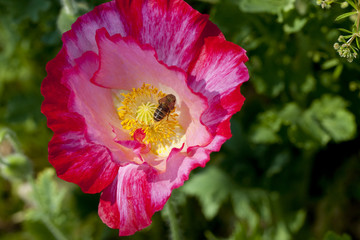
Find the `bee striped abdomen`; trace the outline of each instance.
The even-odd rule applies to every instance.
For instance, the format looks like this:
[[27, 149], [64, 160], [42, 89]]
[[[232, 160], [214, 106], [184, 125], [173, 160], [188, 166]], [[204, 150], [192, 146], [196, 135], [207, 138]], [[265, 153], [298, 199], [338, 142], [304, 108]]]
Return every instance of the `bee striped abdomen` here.
[[173, 94], [169, 94], [159, 100], [159, 105], [155, 111], [154, 113], [153, 120], [157, 122], [161, 120], [167, 115], [169, 116], [170, 112], [174, 109], [176, 100], [176, 98]]
[[161, 120], [169, 113], [169, 109], [165, 106], [163, 105], [161, 105], [155, 110], [154, 115], [154, 119], [155, 121], [159, 121]]

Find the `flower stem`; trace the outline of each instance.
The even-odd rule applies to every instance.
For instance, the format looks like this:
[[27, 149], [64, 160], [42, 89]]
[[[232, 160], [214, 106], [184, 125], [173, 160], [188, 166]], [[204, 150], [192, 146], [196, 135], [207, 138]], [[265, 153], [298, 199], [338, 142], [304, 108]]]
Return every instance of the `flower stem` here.
[[171, 235], [171, 239], [174, 240], [179, 240], [181, 239], [180, 234], [180, 230], [178, 224], [178, 222], [176, 216], [174, 207], [172, 202], [170, 198], [166, 205], [167, 206], [167, 210], [169, 222]]

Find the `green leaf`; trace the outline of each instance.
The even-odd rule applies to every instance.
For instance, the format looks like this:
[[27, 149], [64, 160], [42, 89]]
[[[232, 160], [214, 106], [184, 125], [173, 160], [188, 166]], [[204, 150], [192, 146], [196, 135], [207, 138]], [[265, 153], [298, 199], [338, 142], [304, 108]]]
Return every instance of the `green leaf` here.
[[348, 30], [343, 28], [340, 28], [337, 30], [341, 31], [351, 34], [352, 34], [354, 33]]
[[26, 180], [32, 173], [32, 165], [28, 158], [23, 154], [19, 153], [15, 153], [7, 156], [3, 158], [2, 159], [3, 164], [0, 163], [0, 172], [2, 176], [9, 180]]
[[273, 162], [266, 172], [266, 176], [269, 177], [271, 177], [276, 174], [280, 173], [285, 166], [290, 160], [291, 157], [289, 156], [288, 152], [279, 152], [275, 157]]
[[46, 226], [49, 231], [56, 239], [60, 240], [65, 240], [64, 230], [69, 222], [69, 215], [67, 215], [68, 211], [61, 208], [64, 203], [64, 199], [67, 192], [66, 188], [59, 188], [54, 179], [55, 172], [52, 168], [48, 168], [39, 173], [37, 179], [32, 184], [33, 190], [32, 195], [32, 199], [29, 200], [35, 203], [35, 207], [27, 210], [25, 217], [27, 221], [36, 221], [40, 222]]
[[67, 12], [65, 8], [62, 8], [58, 17], [57, 22], [57, 26], [60, 32], [63, 33], [69, 30], [70, 30], [71, 26], [75, 21], [77, 18], [77, 16], [75, 16]]
[[212, 4], [215, 4], [220, 2], [220, 0], [197, 0], [199, 1]]
[[292, 25], [286, 24], [284, 24], [284, 31], [289, 34], [298, 32], [306, 25], [307, 21], [307, 19], [305, 18], [299, 19], [301, 18], [296, 18], [293, 23]]
[[194, 196], [198, 199], [201, 204], [202, 209], [205, 217], [209, 220], [213, 219], [216, 215], [221, 205], [229, 196], [234, 187], [233, 183], [231, 181], [227, 175], [219, 169], [215, 167], [207, 167], [203, 172], [199, 173], [191, 178], [184, 185], [181, 189], [188, 195]]
[[324, 237], [323, 240], [351, 240], [351, 237], [349, 235], [345, 234], [339, 235], [331, 231], [328, 231]]
[[338, 65], [340, 61], [339, 60], [338, 58], [332, 58], [334, 59], [330, 59], [326, 61], [322, 64], [322, 69], [329, 69], [334, 67]]
[[313, 138], [313, 137], [306, 132], [297, 124], [293, 125], [291, 125], [288, 129], [288, 135], [289, 139], [293, 144], [299, 148], [307, 149], [314, 149], [319, 147], [320, 145], [318, 140]]
[[63, 201], [66, 193], [66, 189], [59, 189], [59, 188], [54, 180], [55, 171], [51, 168], [48, 168], [39, 173], [38, 177], [35, 183], [34, 195], [39, 205], [38, 206], [43, 213], [51, 216], [55, 216], [61, 213], [61, 204]]
[[294, 102], [289, 102], [291, 103], [287, 103], [279, 112], [279, 116], [282, 120], [284, 124], [288, 125], [296, 123], [302, 111], [298, 105]]
[[353, 138], [356, 132], [356, 127], [355, 116], [345, 108], [349, 104], [343, 99], [340, 96], [324, 95], [321, 99], [315, 100], [309, 110], [320, 126], [335, 142], [339, 142], [349, 140]]
[[6, 121], [11, 122], [23, 122], [29, 119], [33, 119], [37, 121], [39, 121], [44, 118], [40, 111], [35, 111], [32, 109], [39, 109], [41, 105], [42, 99], [42, 97], [34, 93], [28, 93], [28, 94], [24, 96], [25, 95], [19, 93], [13, 97], [8, 101], [6, 105], [7, 109], [6, 115], [4, 116]]
[[232, 234], [228, 239], [229, 240], [244, 240], [242, 239], [251, 240], [260, 240], [264, 239], [262, 235], [261, 231], [255, 231], [253, 232], [249, 231], [249, 229], [246, 223], [240, 221], [236, 223], [235, 228]]
[[298, 120], [296, 125], [292, 125], [288, 130], [289, 139], [297, 146], [301, 148], [310, 149], [316, 148], [320, 146], [325, 146], [330, 140], [334, 140], [336, 142], [346, 141], [351, 139], [355, 136], [356, 128], [355, 116], [345, 108], [348, 104], [345, 100], [338, 96], [324, 95], [319, 99], [315, 100], [312, 104], [309, 109], [305, 110]]
[[335, 21], [337, 21], [353, 15], [358, 13], [356, 12], [350, 12], [342, 14], [335, 19]]
[[[319, 124], [319, 120], [313, 115], [317, 113], [312, 110], [314, 109], [309, 109], [304, 112], [298, 122], [298, 124], [299, 128], [296, 128], [297, 131], [301, 131], [303, 133], [296, 133], [298, 134], [295, 139], [291, 137], [291, 139], [296, 141], [294, 143], [298, 146], [303, 148], [308, 149], [315, 147], [322, 146], [326, 145], [331, 139], [331, 138], [323, 129]], [[300, 145], [305, 144], [302, 146]]]
[[[249, 198], [254, 194], [254, 192], [243, 190], [236, 190], [238, 191], [233, 191], [231, 195], [232, 197], [232, 201], [234, 209], [236, 216], [242, 220], [246, 220], [246, 222], [248, 226], [250, 232], [254, 231], [257, 226], [259, 223], [261, 218], [259, 214], [256, 211], [253, 206], [253, 199]], [[256, 191], [262, 191], [260, 190], [253, 190]]]
[[4, 127], [0, 128], [0, 159], [9, 155], [16, 153], [21, 152], [19, 145], [19, 141], [16, 135], [13, 131], [8, 128]]
[[275, 77], [274, 76], [270, 78], [265, 80], [263, 77], [257, 76], [252, 79], [253, 80], [252, 84], [254, 84], [255, 89], [258, 94], [264, 94], [268, 95], [272, 97], [276, 97], [277, 96], [284, 90], [285, 86], [285, 82], [281, 79], [279, 79]]
[[341, 64], [337, 65], [333, 73], [333, 75], [334, 79], [338, 79], [343, 71], [344, 65], [340, 63]]
[[275, 133], [278, 131], [275, 131], [267, 127], [261, 126], [259, 126], [255, 129], [257, 130], [251, 135], [251, 140], [253, 143], [264, 144], [270, 144], [277, 143], [281, 142], [281, 138]]
[[300, 85], [300, 88], [302, 92], [306, 94], [311, 92], [315, 89], [316, 83], [316, 82], [315, 78], [311, 75], [307, 75], [304, 82]]
[[289, 222], [289, 227], [292, 232], [298, 232], [304, 224], [306, 219], [306, 211], [302, 209], [301, 209], [295, 213], [293, 220]]
[[277, 133], [280, 129], [282, 122], [282, 120], [278, 117], [276, 112], [272, 110], [269, 110], [265, 112], [258, 115], [258, 118], [259, 124], [255, 126], [255, 127], [251, 135], [251, 138], [252, 142], [256, 143], [260, 143], [267, 144], [277, 143], [281, 141], [281, 139], [277, 134]]
[[6, 8], [9, 15], [14, 16], [17, 21], [21, 21], [28, 18], [35, 22], [39, 21], [39, 16], [40, 12], [43, 12], [49, 9], [51, 5], [51, 1], [49, 0], [18, 0], [14, 1], [0, 0], [0, 5], [2, 5]]
[[25, 221], [24, 226], [27, 235], [31, 234], [30, 235], [32, 238], [29, 239], [44, 240], [58, 240], [54, 237], [53, 237], [51, 233], [46, 227], [40, 220], [36, 221], [31, 218], [33, 220]]
[[283, 109], [279, 110], [269, 110], [265, 112], [258, 115], [258, 124], [254, 125], [252, 130], [250, 139], [253, 143], [264, 144], [269, 144], [280, 143], [282, 140], [278, 133], [280, 130], [282, 125], [289, 125], [293, 124], [298, 121], [298, 118], [301, 113], [301, 109], [297, 105], [296, 103], [290, 103], [285, 105]]
[[279, 14], [283, 11], [287, 11], [293, 8], [294, 6], [295, 0], [270, 0], [266, 1], [260, 0], [240, 0], [239, 3], [240, 9], [246, 12], [254, 13], [265, 12], [273, 14]]
[[357, 6], [355, 4], [352, 0], [345, 0], [356, 10], [357, 10]]

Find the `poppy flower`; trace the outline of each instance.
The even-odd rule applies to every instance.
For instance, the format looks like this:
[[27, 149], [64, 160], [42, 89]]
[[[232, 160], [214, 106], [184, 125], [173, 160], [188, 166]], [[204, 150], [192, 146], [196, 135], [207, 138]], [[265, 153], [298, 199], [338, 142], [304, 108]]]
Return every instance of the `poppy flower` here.
[[[57, 56], [46, 65], [47, 75], [40, 88], [44, 99], [41, 110], [47, 118], [48, 127], [55, 133], [49, 144], [49, 160], [61, 179], [78, 184], [85, 193], [101, 193], [98, 213], [103, 222], [112, 228], [119, 229], [119, 235], [129, 235], [150, 225], [152, 215], [163, 208], [173, 189], [183, 185], [191, 170], [199, 166], [204, 167], [209, 160], [211, 152], [218, 151], [223, 143], [231, 137], [230, 119], [233, 114], [239, 111], [244, 101], [240, 91], [241, 84], [248, 79], [248, 72], [244, 64], [248, 60], [242, 48], [226, 40], [219, 29], [208, 20], [208, 16], [199, 13], [182, 0], [119, 0], [102, 4], [90, 12], [78, 18], [69, 31], [62, 35], [63, 46]], [[154, 118], [155, 113], [162, 115]]]

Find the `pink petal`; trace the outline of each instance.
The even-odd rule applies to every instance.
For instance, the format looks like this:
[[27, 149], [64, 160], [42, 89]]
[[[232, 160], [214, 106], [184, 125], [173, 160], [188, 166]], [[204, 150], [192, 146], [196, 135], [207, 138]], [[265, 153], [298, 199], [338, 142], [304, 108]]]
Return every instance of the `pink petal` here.
[[94, 8], [94, 10], [82, 16], [72, 25], [72, 29], [64, 34], [62, 39], [65, 47], [68, 51], [71, 60], [78, 58], [86, 51], [98, 52], [95, 42], [95, 34], [97, 30], [103, 27], [108, 31], [110, 35], [119, 34], [124, 37], [127, 36], [132, 36], [137, 39], [143, 44], [149, 44], [155, 48], [160, 60], [171, 66], [177, 66], [185, 70], [187, 70], [191, 61], [196, 57], [206, 37], [213, 36], [224, 37], [216, 26], [208, 20], [208, 16], [200, 13], [193, 9], [186, 2], [179, 0], [155, 0], [147, 1], [141, 0], [137, 1], [119, 0], [102, 4]]
[[76, 22], [72, 25], [72, 29], [64, 34], [62, 40], [67, 51], [69, 55], [70, 63], [73, 64], [73, 60], [79, 57], [84, 53], [88, 51], [98, 52], [97, 46], [95, 40], [96, 29], [97, 30], [103, 27], [107, 29], [110, 34], [115, 34], [117, 33], [126, 36], [127, 35], [124, 29], [123, 22], [121, 21], [121, 17], [114, 1], [102, 4], [96, 7], [90, 12], [84, 15], [79, 17]]
[[[71, 90], [70, 98], [68, 103], [70, 111], [79, 113], [85, 119], [87, 127], [87, 137], [92, 141], [107, 147], [112, 152], [112, 160], [120, 165], [131, 162], [135, 155], [133, 152], [121, 147], [121, 146], [114, 141], [113, 128], [122, 128], [119, 118], [113, 103], [112, 93], [111, 90], [97, 86], [90, 82], [90, 80], [95, 72], [98, 68], [98, 56], [94, 53], [88, 52], [76, 60], [76, 66], [69, 71], [63, 78], [62, 80]], [[121, 131], [116, 132], [117, 137], [129, 137], [128, 135]], [[86, 62], [82, 60], [86, 58]]]
[[159, 60], [164, 62], [169, 66], [178, 66], [186, 71], [192, 59], [196, 57], [198, 52], [203, 44], [206, 37], [211, 36], [223, 36], [219, 29], [212, 23], [208, 20], [208, 16], [201, 14], [182, 0], [151, 0], [147, 1], [143, 0], [135, 1], [131, 1], [117, 0], [116, 2], [120, 12], [127, 33], [137, 39], [143, 44], [148, 44], [153, 46], [158, 55]]
[[[193, 90], [202, 94], [207, 98], [209, 107], [201, 117], [204, 124], [207, 125], [214, 135], [211, 141], [206, 145], [201, 145], [189, 147], [186, 153], [178, 151], [172, 152], [167, 161], [166, 171], [163, 173], [152, 174], [150, 170], [141, 170], [143, 176], [141, 181], [148, 191], [144, 192], [139, 191], [133, 192], [138, 198], [148, 200], [142, 202], [143, 206], [137, 206], [137, 208], [144, 209], [151, 203], [155, 211], [161, 210], [169, 197], [173, 189], [182, 185], [188, 178], [190, 171], [199, 166], [204, 167], [209, 160], [211, 151], [218, 151], [223, 143], [231, 136], [229, 122], [230, 117], [237, 111], [239, 111], [244, 99], [240, 93], [240, 87], [242, 83], [248, 79], [247, 70], [243, 63], [247, 60], [244, 50], [237, 46], [218, 38], [210, 38], [205, 41], [205, 44], [197, 61], [193, 63], [188, 81]], [[117, 198], [118, 204], [116, 211], [108, 209], [109, 211], [113, 211], [120, 216], [126, 216], [128, 217], [113, 223], [112, 218], [103, 215], [103, 221], [118, 228], [120, 223], [120, 235], [126, 234], [131, 234], [150, 224], [150, 218], [153, 212], [147, 215], [146, 222], [142, 216], [138, 217], [136, 211], [120, 206], [125, 201], [121, 198]], [[122, 232], [122, 225], [129, 229], [129, 222], [139, 224], [130, 232]], [[104, 207], [108, 202], [102, 197], [98, 212], [104, 213]], [[134, 173], [140, 171], [138, 166]], [[120, 219], [120, 217], [116, 217], [113, 219]]]
[[44, 101], [41, 110], [47, 116], [48, 122], [48, 127], [54, 131], [54, 135], [49, 144], [49, 161], [55, 168], [59, 177], [65, 180], [78, 184], [84, 192], [94, 193], [99, 192], [111, 183], [116, 174], [118, 168], [111, 160], [111, 154], [107, 148], [93, 142], [88, 141], [86, 133], [87, 129], [84, 118], [77, 113], [70, 111], [68, 105], [71, 93], [65, 86], [60, 83], [60, 80], [69, 67], [66, 50], [62, 49], [56, 58], [48, 63], [47, 68], [48, 75], [44, 80], [41, 87], [41, 91], [44, 97]]
[[235, 44], [226, 41], [220, 38], [211, 37], [206, 39], [203, 47], [197, 60], [193, 62], [189, 72], [190, 75], [188, 79], [189, 85], [194, 91], [203, 94], [208, 100], [209, 107], [201, 118], [202, 122], [211, 129], [213, 134], [221, 134], [227, 138], [231, 137], [229, 118], [240, 109], [245, 99], [240, 92], [240, 87], [243, 82], [247, 81], [249, 77], [247, 69], [244, 63], [248, 60], [243, 49]]
[[151, 149], [151, 148], [150, 144], [147, 144], [143, 142], [144, 139], [146, 135], [144, 131], [141, 129], [137, 129], [134, 133], [133, 138], [135, 139], [133, 140], [117, 140], [117, 137], [114, 141], [130, 149], [142, 160], [141, 163], [143, 162], [141, 154], [147, 154]]
[[99, 215], [103, 222], [112, 228], [119, 228], [119, 236], [130, 235], [146, 227], [151, 224], [151, 218], [155, 211], [161, 210], [170, 196], [172, 190], [177, 187], [181, 186], [188, 177], [191, 170], [199, 166], [204, 166], [209, 159], [209, 151], [202, 148], [200, 151], [196, 151], [192, 157], [188, 157], [183, 153], [177, 150], [172, 152], [165, 173], [159, 174], [151, 168], [145, 165], [139, 166], [131, 164], [119, 169], [118, 176], [112, 184], [107, 188], [103, 192], [100, 199], [99, 210]]
[[177, 99], [177, 106], [181, 114], [179, 118], [180, 124], [186, 129], [187, 143], [188, 146], [209, 144], [210, 136], [208, 130], [199, 120], [202, 112], [207, 108], [205, 101], [200, 95], [195, 95], [187, 85], [186, 80], [186, 73], [182, 70], [176, 67], [169, 67], [157, 60], [155, 50], [148, 45], [139, 45], [136, 41], [129, 37], [124, 38], [119, 35], [109, 36], [105, 29], [100, 29], [97, 33], [96, 37], [99, 49], [100, 61], [100, 67], [92, 80], [96, 84], [107, 88], [127, 90], [141, 87], [143, 83], [150, 84], [169, 94], [171, 93], [175, 95]]
[[[119, 228], [119, 235], [129, 235], [149, 225], [154, 212], [162, 209], [173, 189], [182, 185], [188, 178], [191, 170], [208, 162], [212, 151], [218, 151], [223, 143], [231, 136], [229, 118], [241, 108], [244, 98], [240, 93], [240, 85], [249, 78], [244, 62], [248, 60], [244, 50], [234, 44], [227, 42], [217, 27], [208, 20], [208, 16], [200, 14], [181, 0], [117, 0], [101, 5], [79, 19], [63, 37], [64, 46], [56, 58], [47, 65], [48, 76], [43, 82], [41, 91], [45, 99], [41, 109], [48, 119], [48, 125], [55, 133], [49, 144], [49, 161], [55, 168], [59, 177], [65, 180], [76, 183], [86, 192], [93, 193], [103, 190], [99, 206], [99, 215], [106, 224], [113, 228]], [[179, 149], [173, 148], [167, 159], [162, 160], [144, 152], [141, 134], [137, 134], [133, 141], [122, 131], [111, 98], [110, 88], [128, 90], [139, 87], [144, 83], [148, 83], [167, 93], [173, 93], [178, 99], [177, 108], [181, 113], [179, 121], [186, 131], [186, 143]]]
[[103, 222], [112, 228], [118, 228], [120, 236], [130, 235], [141, 229], [142, 229], [151, 224], [151, 217], [155, 211], [152, 204], [150, 196], [150, 190], [151, 186], [147, 180], [147, 169], [137, 165], [130, 164], [125, 167], [119, 168], [118, 174], [113, 183], [107, 188], [103, 192], [100, 200], [98, 213]]

